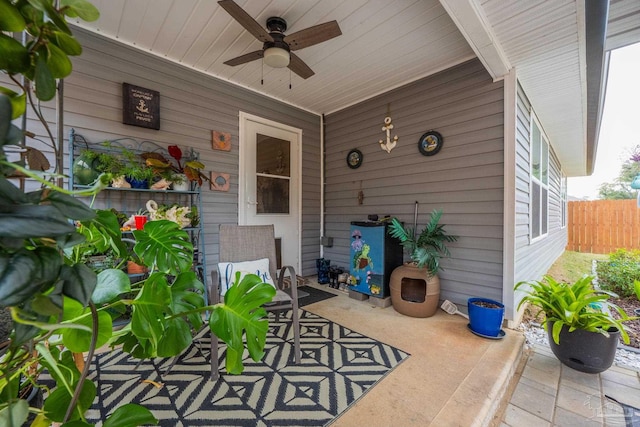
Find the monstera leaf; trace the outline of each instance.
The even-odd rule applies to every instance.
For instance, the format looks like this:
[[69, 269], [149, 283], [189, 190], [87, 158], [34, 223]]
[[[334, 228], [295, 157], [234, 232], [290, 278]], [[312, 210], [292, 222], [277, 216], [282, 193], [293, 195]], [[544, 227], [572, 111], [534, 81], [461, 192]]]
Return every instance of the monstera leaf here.
[[134, 356], [142, 358], [157, 357], [170, 357], [178, 355], [192, 343], [192, 330], [199, 330], [203, 323], [200, 312], [204, 309], [203, 284], [197, 280], [194, 272], [190, 271], [178, 274], [173, 283], [169, 283], [165, 274], [157, 272], [153, 273], [144, 283], [141, 291], [133, 303], [133, 311], [130, 329], [126, 332], [128, 336], [120, 339], [121, 343], [125, 344], [125, 351], [131, 351]]
[[151, 275], [145, 282], [140, 292], [133, 303], [133, 310], [131, 324], [131, 332], [140, 342], [140, 347], [138, 351], [144, 350], [143, 357], [158, 357], [157, 347], [165, 329], [165, 318], [167, 307], [170, 301], [170, 292], [168, 283], [164, 274], [156, 272]]
[[234, 283], [225, 294], [225, 305], [216, 305], [209, 320], [210, 329], [227, 344], [226, 365], [227, 372], [234, 374], [241, 374], [244, 368], [242, 358], [244, 348], [243, 337], [246, 331], [247, 348], [253, 360], [258, 361], [263, 357], [268, 327], [267, 314], [262, 305], [272, 300], [276, 292], [273, 286], [263, 282], [257, 275], [248, 274], [240, 281], [240, 272], [238, 272]]
[[113, 427], [130, 426], [130, 427], [146, 425], [157, 425], [158, 421], [148, 409], [140, 405], [129, 403], [117, 408], [103, 423], [103, 427]]
[[122, 235], [117, 217], [111, 210], [99, 210], [94, 212], [94, 217], [89, 221], [83, 221], [82, 226], [77, 231], [86, 238], [84, 245], [75, 247], [76, 251], [81, 252], [89, 248], [93, 249], [97, 253], [104, 253], [112, 250], [117, 257], [124, 257], [128, 252], [128, 248], [122, 239]]
[[158, 220], [156, 221], [151, 221], [145, 224], [144, 230], [137, 230], [133, 232], [136, 242], [134, 247], [134, 251], [144, 264], [153, 270], [157, 270], [167, 274], [176, 275], [191, 268], [193, 257], [193, 246], [190, 241], [188, 233], [180, 229], [179, 225], [174, 222], [167, 220]]
[[195, 310], [204, 307], [205, 303], [204, 298], [204, 285], [197, 278], [195, 272], [189, 271], [178, 274], [170, 288], [170, 296], [171, 300], [169, 306], [171, 312], [175, 315], [187, 312], [191, 312], [187, 318], [196, 330], [202, 326], [202, 318], [199, 312], [193, 312]]

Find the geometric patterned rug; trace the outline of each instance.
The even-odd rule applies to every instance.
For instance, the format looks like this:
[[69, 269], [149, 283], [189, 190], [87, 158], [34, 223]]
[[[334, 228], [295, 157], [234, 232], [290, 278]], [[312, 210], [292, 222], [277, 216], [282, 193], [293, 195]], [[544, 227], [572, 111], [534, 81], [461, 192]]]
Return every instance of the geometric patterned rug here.
[[[209, 353], [210, 335], [206, 331], [180, 356], [169, 373], [164, 373], [175, 358], [147, 360], [136, 367], [139, 361], [117, 350], [98, 355], [90, 375], [97, 385], [99, 395], [87, 415], [89, 421], [97, 424], [120, 405], [131, 402], [140, 404], [151, 410], [162, 426], [324, 426], [329, 424], [401, 362], [408, 357], [408, 353], [370, 338], [304, 310], [300, 310], [302, 360], [300, 364], [293, 363], [293, 337], [290, 330], [291, 321], [275, 322], [275, 317], [271, 317], [263, 361], [255, 362], [247, 356], [244, 361], [245, 369], [242, 375], [232, 375], [224, 373], [224, 343], [221, 343], [219, 364], [221, 375], [217, 382], [210, 382]], [[163, 384], [160, 388], [144, 379]]]

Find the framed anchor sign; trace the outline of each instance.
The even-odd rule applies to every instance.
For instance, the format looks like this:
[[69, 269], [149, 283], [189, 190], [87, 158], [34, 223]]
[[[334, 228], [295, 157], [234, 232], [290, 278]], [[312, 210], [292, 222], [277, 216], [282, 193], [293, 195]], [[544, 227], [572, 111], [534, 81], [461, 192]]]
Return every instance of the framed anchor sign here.
[[123, 95], [123, 123], [125, 124], [143, 127], [158, 130], [160, 129], [160, 93], [156, 91], [126, 83], [122, 83]]

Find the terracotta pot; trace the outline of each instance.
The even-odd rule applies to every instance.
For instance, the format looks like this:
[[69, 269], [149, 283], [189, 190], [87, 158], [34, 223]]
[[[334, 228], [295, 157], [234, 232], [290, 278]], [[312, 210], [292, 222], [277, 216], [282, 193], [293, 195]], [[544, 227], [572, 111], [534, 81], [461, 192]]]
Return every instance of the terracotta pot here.
[[390, 291], [392, 304], [395, 310], [402, 314], [413, 317], [423, 318], [433, 316], [436, 312], [438, 308], [440, 289], [440, 283], [438, 275], [430, 276], [426, 268], [419, 268], [410, 262], [394, 269], [390, 278]]
[[143, 274], [148, 272], [148, 268], [146, 266], [138, 264], [132, 261], [128, 261], [127, 264], [127, 273], [130, 274]]

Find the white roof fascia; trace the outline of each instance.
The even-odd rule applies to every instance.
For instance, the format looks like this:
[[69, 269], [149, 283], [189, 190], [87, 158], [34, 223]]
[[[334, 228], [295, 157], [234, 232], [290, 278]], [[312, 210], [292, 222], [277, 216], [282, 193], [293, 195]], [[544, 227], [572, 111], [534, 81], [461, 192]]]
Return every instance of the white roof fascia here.
[[483, 11], [481, 6], [477, 4], [475, 0], [440, 0], [441, 4], [475, 53], [491, 76], [494, 81], [502, 80], [512, 67], [497, 38], [493, 32]]

